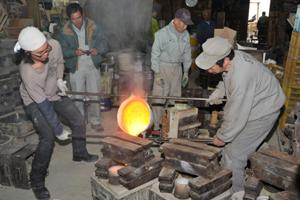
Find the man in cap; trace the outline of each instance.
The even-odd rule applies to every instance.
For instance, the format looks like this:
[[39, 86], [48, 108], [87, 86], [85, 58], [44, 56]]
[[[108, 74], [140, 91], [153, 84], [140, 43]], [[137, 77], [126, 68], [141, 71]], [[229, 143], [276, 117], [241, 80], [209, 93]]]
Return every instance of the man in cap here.
[[269, 69], [250, 55], [244, 52], [232, 50], [232, 46], [226, 39], [219, 37], [215, 37], [207, 40], [202, 46], [203, 51], [196, 59], [196, 65], [200, 68], [206, 70], [210, 73], [215, 74], [222, 73], [223, 81], [219, 83], [217, 88], [209, 98], [209, 103], [215, 103], [225, 96], [228, 98], [224, 108], [224, 115], [223, 122], [213, 139], [213, 144], [220, 146], [225, 146], [223, 150], [221, 164], [233, 172], [233, 183], [232, 188], [233, 192], [232, 199], [243, 199], [244, 191], [244, 168], [246, 167], [248, 156], [256, 150], [266, 137], [274, 125], [280, 113], [280, 109], [284, 105], [285, 97], [278, 81]]
[[86, 148], [85, 131], [85, 126], [84, 119], [80, 112], [71, 100], [66, 96], [61, 97], [56, 94], [59, 87], [61, 95], [65, 95], [67, 88], [63, 80], [64, 64], [61, 47], [57, 41], [53, 39], [48, 39], [36, 27], [26, 27], [20, 33], [14, 51], [15, 51], [16, 61], [20, 68], [21, 83], [20, 88], [20, 93], [25, 106], [25, 110], [32, 121], [39, 137], [39, 142], [35, 152], [30, 175], [30, 180], [33, 191], [37, 199], [50, 199], [50, 195], [45, 185], [45, 179], [55, 143], [55, 136], [61, 140], [66, 140], [71, 133], [64, 128], [58, 117], [59, 116], [67, 122], [72, 132], [73, 161], [81, 161], [92, 162], [98, 159], [97, 155], [89, 154]]
[[[66, 12], [69, 19], [65, 24], [57, 38], [62, 46], [65, 63], [66, 68], [70, 71], [70, 84], [72, 90], [82, 92], [89, 92], [100, 93], [100, 64], [102, 60], [102, 56], [107, 52], [108, 48], [107, 42], [101, 29], [90, 19], [83, 16], [83, 8], [77, 3], [70, 3], [66, 8]], [[103, 131], [103, 128], [100, 122], [100, 106], [98, 103], [92, 103], [89, 107], [88, 113], [90, 116], [91, 127], [97, 131]], [[83, 102], [75, 102], [82, 114], [85, 114]], [[99, 100], [99, 97], [94, 96], [90, 96], [89, 99], [94, 100]], [[83, 99], [81, 95], [77, 97]]]
[[[185, 87], [188, 82], [188, 73], [190, 66], [192, 62], [191, 55], [191, 51], [189, 35], [188, 31], [186, 30], [188, 25], [192, 25], [193, 24], [190, 13], [187, 9], [181, 8], [176, 11], [174, 19], [165, 27], [155, 33], [155, 39], [152, 47], [151, 60], [151, 67], [155, 74], [152, 94], [162, 96], [181, 96], [181, 86]], [[155, 105], [153, 108], [154, 130], [159, 130], [163, 112], [162, 106]], [[154, 100], [153, 103], [156, 104], [161, 104], [165, 102], [162, 100]], [[181, 65], [183, 63], [183, 71]]]

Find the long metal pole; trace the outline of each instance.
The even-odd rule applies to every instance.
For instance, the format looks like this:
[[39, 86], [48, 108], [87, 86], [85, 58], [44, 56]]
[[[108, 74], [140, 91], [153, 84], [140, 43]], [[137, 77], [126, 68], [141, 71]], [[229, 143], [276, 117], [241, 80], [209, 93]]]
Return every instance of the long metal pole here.
[[[165, 99], [172, 100], [189, 101], [208, 101], [208, 98], [189, 97], [185, 97], [171, 96], [158, 96], [148, 95], [144, 97], [148, 99]], [[115, 94], [109, 95], [101, 93], [86, 92], [68, 91], [67, 90], [67, 94], [72, 95], [92, 96], [96, 96], [115, 97], [127, 97], [131, 95], [113, 95]], [[226, 101], [226, 99], [225, 99], [221, 99], [219, 100]]]

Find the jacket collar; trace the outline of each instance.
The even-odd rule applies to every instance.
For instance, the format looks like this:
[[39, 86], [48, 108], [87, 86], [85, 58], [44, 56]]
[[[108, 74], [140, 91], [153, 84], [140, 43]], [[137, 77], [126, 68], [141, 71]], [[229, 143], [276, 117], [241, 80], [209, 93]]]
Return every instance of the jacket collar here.
[[174, 23], [174, 21], [173, 19], [169, 24], [168, 26], [170, 31], [178, 37], [181, 37], [179, 36], [183, 35], [184, 32], [182, 33], [179, 32], [175, 29], [173, 21]]

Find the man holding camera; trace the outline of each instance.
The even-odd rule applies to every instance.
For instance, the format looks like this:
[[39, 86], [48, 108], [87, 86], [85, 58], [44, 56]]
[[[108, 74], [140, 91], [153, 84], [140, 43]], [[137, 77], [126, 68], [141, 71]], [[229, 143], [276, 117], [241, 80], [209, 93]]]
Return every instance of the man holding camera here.
[[[65, 64], [70, 73], [70, 84], [72, 90], [82, 92], [91, 92], [100, 93], [100, 73], [99, 69], [103, 54], [107, 52], [108, 46], [103, 33], [99, 27], [91, 20], [83, 16], [83, 9], [78, 3], [72, 3], [67, 6], [66, 10], [69, 20], [58, 35], [58, 39], [62, 47], [64, 56]], [[90, 117], [91, 127], [97, 131], [103, 131], [100, 121], [100, 105], [94, 102], [89, 108], [88, 113]], [[83, 102], [77, 102], [77, 105], [80, 111], [85, 115]], [[90, 96], [89, 99], [94, 100], [98, 100], [98, 97]], [[77, 96], [77, 98], [83, 98], [83, 96]]]

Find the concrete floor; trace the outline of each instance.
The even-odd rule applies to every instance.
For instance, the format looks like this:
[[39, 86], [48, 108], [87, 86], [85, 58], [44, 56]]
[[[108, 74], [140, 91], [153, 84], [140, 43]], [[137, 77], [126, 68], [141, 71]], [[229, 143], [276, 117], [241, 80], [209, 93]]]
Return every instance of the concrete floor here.
[[[88, 200], [92, 199], [91, 194], [90, 176], [94, 173], [95, 168], [94, 163], [76, 162], [72, 162], [72, 149], [70, 144], [63, 146], [57, 143], [56, 143], [49, 170], [49, 174], [46, 180], [46, 185], [50, 192], [51, 196], [51, 200]], [[0, 200], [33, 200], [34, 196], [31, 190], [17, 189], [13, 187], [7, 187], [0, 185]], [[103, 125], [105, 130], [101, 135], [113, 135], [116, 131], [118, 127], [117, 125], [116, 108], [111, 111], [102, 113]], [[101, 157], [101, 145], [97, 144], [88, 144], [87, 147], [90, 153], [97, 154]], [[88, 134], [97, 134], [89, 129], [88, 127]]]

